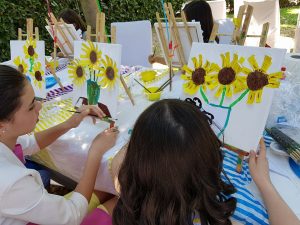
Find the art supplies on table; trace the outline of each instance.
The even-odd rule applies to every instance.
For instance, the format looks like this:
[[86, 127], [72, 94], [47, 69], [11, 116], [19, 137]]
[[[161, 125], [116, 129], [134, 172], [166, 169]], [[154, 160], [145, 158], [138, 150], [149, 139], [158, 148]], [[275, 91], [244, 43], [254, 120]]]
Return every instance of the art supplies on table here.
[[286, 125], [276, 125], [276, 126], [269, 128], [265, 129], [275, 141], [276, 140], [285, 150], [294, 161], [298, 164], [300, 164], [300, 129], [298, 128]]

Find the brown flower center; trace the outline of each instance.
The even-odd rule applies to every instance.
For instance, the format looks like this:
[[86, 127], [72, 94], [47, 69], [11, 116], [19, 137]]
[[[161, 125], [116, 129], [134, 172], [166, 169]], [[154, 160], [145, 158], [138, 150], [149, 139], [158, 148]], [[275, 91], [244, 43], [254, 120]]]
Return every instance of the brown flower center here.
[[24, 68], [22, 64], [21, 63], [18, 67], [19, 73], [20, 71], [23, 75], [24, 71]]
[[33, 46], [30, 45], [28, 48], [28, 53], [30, 57], [31, 55], [31, 57], [35, 54], [35, 50], [34, 50]]
[[38, 81], [42, 81], [42, 76], [40, 71], [36, 71], [35, 74], [35, 79]]
[[83, 75], [83, 70], [81, 66], [79, 66], [78, 68], [77, 66], [76, 73], [77, 77], [81, 78]]
[[256, 70], [248, 74], [247, 79], [247, 85], [250, 90], [254, 91], [262, 89], [264, 86], [268, 85], [268, 78], [267, 74], [266, 74], [259, 70]]
[[93, 63], [91, 64], [95, 64], [97, 61], [97, 53], [95, 51], [91, 51], [90, 54], [90, 61]]
[[206, 71], [202, 68], [197, 68], [196, 70], [192, 72], [192, 81], [195, 83], [193, 84], [200, 85], [204, 84], [205, 80]]
[[230, 67], [227, 67], [223, 68], [219, 71], [218, 76], [218, 80], [220, 84], [225, 85], [231, 84], [236, 78], [236, 74], [234, 70]]
[[105, 72], [107, 77], [109, 80], [113, 80], [115, 76], [115, 73], [113, 68], [111, 67], [107, 67], [106, 72]]

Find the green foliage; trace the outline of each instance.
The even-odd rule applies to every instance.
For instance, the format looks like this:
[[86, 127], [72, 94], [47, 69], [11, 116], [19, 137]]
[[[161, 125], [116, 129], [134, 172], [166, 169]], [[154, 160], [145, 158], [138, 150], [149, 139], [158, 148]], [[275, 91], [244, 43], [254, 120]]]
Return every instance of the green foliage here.
[[[39, 28], [40, 38], [41, 40], [45, 40], [46, 44], [46, 54], [50, 54], [53, 50], [53, 41], [48, 33], [45, 28], [46, 24], [45, 20], [47, 16], [47, 5], [45, 0], [1, 0], [0, 3], [0, 62], [2, 62], [10, 59], [10, 51], [9, 40], [17, 40], [17, 31], [19, 27], [24, 31], [26, 31], [26, 18], [33, 18], [34, 26]], [[80, 13], [79, 5], [79, 1], [75, 0], [51, 0], [51, 8], [54, 14], [58, 15], [61, 10], [65, 8], [71, 8], [75, 10]]]
[[[103, 9], [103, 11], [106, 15], [107, 24], [110, 24], [112, 22], [120, 22], [129, 21], [142, 20], [146, 20], [150, 19], [152, 23], [156, 21], [156, 12], [159, 12], [161, 17], [163, 17], [162, 7], [161, 0], [111, 0], [107, 1], [101, 1], [101, 5]], [[181, 6], [184, 0], [172, 0], [163, 2], [171, 2], [175, 13], [181, 9]]]

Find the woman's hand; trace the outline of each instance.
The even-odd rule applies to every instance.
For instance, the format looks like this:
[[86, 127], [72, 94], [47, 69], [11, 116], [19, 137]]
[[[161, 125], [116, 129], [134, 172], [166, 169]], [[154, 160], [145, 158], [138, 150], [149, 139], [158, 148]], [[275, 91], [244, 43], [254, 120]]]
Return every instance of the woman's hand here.
[[[98, 106], [94, 105], [83, 105], [85, 106], [81, 106], [77, 111], [82, 112], [80, 113], [75, 113], [66, 121], [65, 122], [69, 129], [77, 127], [82, 121], [86, 116], [91, 115], [99, 117], [100, 119], [106, 116], [103, 112]], [[91, 117], [93, 118], [93, 122], [95, 123], [96, 119], [95, 117]]]
[[265, 144], [263, 139], [261, 137], [260, 142], [260, 148], [259, 155], [255, 155], [257, 154], [252, 150], [250, 153], [249, 165], [250, 173], [253, 179], [257, 186], [260, 190], [266, 186], [272, 184], [270, 179], [269, 172], [269, 166], [268, 161], [266, 157], [266, 149]]
[[90, 148], [89, 154], [91, 154], [97, 158], [98, 156], [102, 157], [102, 156], [106, 151], [114, 146], [116, 142], [117, 137], [119, 132], [117, 127], [112, 127], [114, 128], [109, 128], [105, 130], [99, 134], [95, 137]]

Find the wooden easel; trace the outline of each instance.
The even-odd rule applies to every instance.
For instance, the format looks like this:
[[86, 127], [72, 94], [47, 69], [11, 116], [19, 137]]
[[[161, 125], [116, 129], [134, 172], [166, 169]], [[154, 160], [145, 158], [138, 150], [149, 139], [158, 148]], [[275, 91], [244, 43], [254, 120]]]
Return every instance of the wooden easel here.
[[110, 36], [111, 40], [111, 43], [115, 43], [116, 41], [116, 29], [113, 25], [111, 28], [111, 35], [107, 35], [105, 29], [105, 14], [101, 12], [97, 12], [96, 19], [96, 33], [94, 34], [92, 34], [91, 27], [89, 24], [87, 27], [87, 31], [86, 40], [88, 41], [92, 41], [92, 36], [96, 42], [108, 43], [108, 39]]
[[262, 31], [260, 35], [248, 35], [248, 30], [253, 12], [253, 7], [249, 5], [241, 5], [239, 9], [235, 24], [235, 28], [232, 34], [228, 34], [218, 33], [219, 25], [219, 24], [215, 22], [213, 28], [209, 41], [211, 43], [213, 43], [217, 35], [218, 36], [231, 36], [232, 38], [232, 44], [240, 45], [244, 45], [245, 43], [246, 37], [258, 37], [260, 38], [260, 42], [259, 47], [264, 47], [266, 43], [268, 31], [269, 29], [269, 23], [267, 23], [263, 24], [263, 26]]
[[215, 22], [213, 28], [212, 32], [210, 36], [209, 42], [213, 43], [215, 40], [216, 36], [231, 36], [232, 38], [232, 44], [240, 45], [244, 45], [244, 44], [247, 34], [249, 26], [253, 11], [253, 7], [249, 5], [243, 5], [241, 6], [240, 6], [238, 14], [236, 19], [234, 19], [235, 21], [235, 28], [233, 32], [234, 33], [218, 33], [219, 25], [217, 22]]
[[179, 67], [181, 67], [187, 63], [185, 59], [182, 44], [180, 37], [178, 28], [176, 22], [183, 22], [185, 30], [186, 30], [190, 45], [192, 45], [193, 40], [190, 32], [184, 12], [181, 12], [181, 17], [176, 18], [171, 3], [166, 3], [165, 2], [164, 7], [166, 13], [167, 21], [165, 21], [165, 18], [161, 18], [158, 12], [156, 12], [156, 16], [158, 24], [158, 29], [160, 38], [163, 48], [164, 55], [165, 55], [167, 59], [169, 59], [171, 54], [167, 41], [168, 41], [165, 36], [162, 24], [164, 22], [168, 22], [168, 24], [170, 32], [170, 41], [174, 41], [176, 43], [174, 43], [177, 47], [175, 50], [177, 54], [180, 63]]
[[[62, 37], [63, 41], [62, 43], [57, 37], [56, 40], [56, 44], [54, 47], [54, 53], [56, 53], [57, 49], [58, 46], [66, 58], [67, 57], [73, 57], [74, 53], [74, 49], [72, 44], [70, 42], [67, 37], [67, 35], [62, 29], [62, 27], [66, 27], [66, 23], [61, 19], [60, 21], [57, 21], [56, 17], [52, 14], [54, 13], [50, 13], [50, 22], [47, 18], [46, 20], [47, 24], [50, 28], [52, 33], [53, 39], [55, 36], [56, 38], [58, 34]], [[72, 37], [73, 40], [76, 40], [76, 38], [73, 34], [72, 32], [71, 32], [67, 29], [64, 30], [69, 33], [67, 34]], [[68, 53], [66, 49], [65, 45], [67, 45], [71, 52], [71, 54]]]
[[33, 31], [33, 19], [31, 18], [27, 18], [26, 21], [26, 32], [28, 33], [23, 34], [23, 33], [21, 28], [18, 28], [18, 40], [22, 40], [24, 36], [25, 37], [27, 38], [25, 39], [33, 38], [37, 40], [38, 42], [39, 38], [39, 31], [38, 27], [35, 27], [34, 32]]

